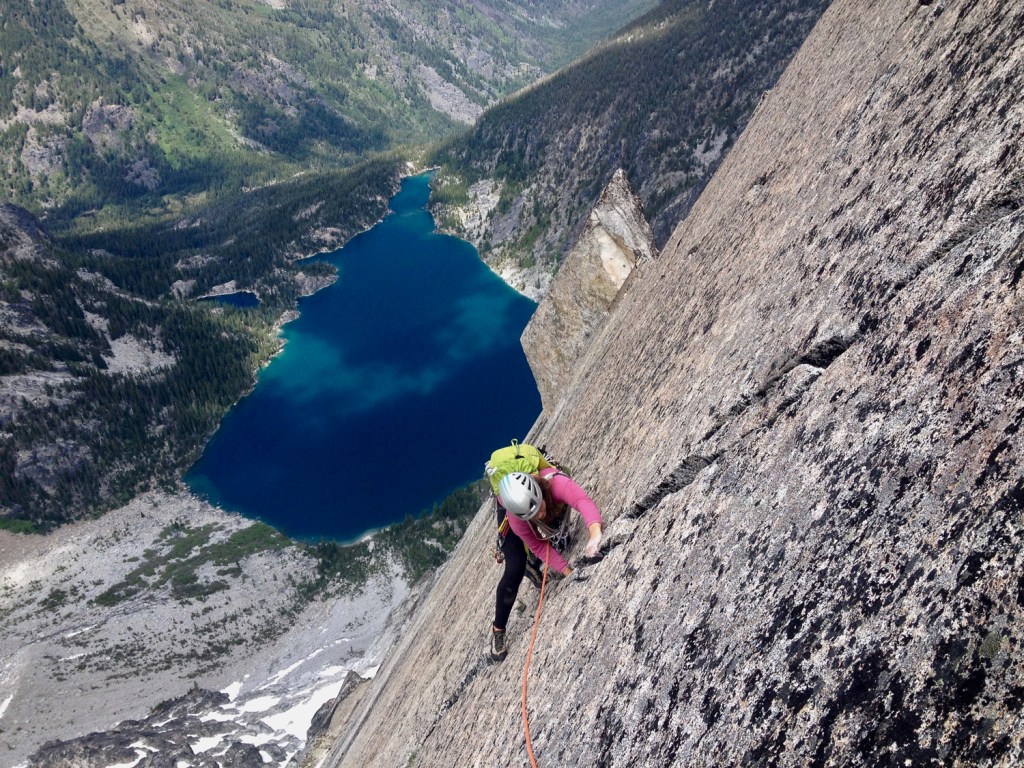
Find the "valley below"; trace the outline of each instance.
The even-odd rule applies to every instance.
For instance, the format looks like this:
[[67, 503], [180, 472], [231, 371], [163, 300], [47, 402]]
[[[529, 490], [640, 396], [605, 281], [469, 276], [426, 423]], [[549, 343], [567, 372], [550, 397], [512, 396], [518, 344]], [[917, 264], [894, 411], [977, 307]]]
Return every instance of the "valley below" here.
[[111, 764], [128, 763], [159, 750], [165, 757], [262, 752], [276, 764], [283, 764], [302, 748], [314, 714], [348, 682], [372, 674], [388, 644], [387, 616], [410, 591], [399, 566], [386, 552], [374, 557], [372, 570], [358, 587], [336, 581], [312, 598], [308, 588], [316, 579], [317, 562], [308, 552], [262, 525], [219, 510], [189, 494], [153, 492], [97, 519], [73, 523], [45, 536], [23, 536], [0, 530], [0, 765], [53, 765], [82, 749], [83, 743], [43, 744], [82, 737], [93, 756], [104, 755]]

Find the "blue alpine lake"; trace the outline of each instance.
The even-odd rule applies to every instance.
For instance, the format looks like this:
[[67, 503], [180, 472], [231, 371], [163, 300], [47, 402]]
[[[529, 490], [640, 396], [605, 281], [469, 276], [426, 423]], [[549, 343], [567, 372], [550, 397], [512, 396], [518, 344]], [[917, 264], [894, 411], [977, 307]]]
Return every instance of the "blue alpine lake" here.
[[254, 293], [247, 291], [241, 291], [239, 292], [207, 296], [199, 299], [199, 301], [206, 302], [222, 303], [240, 308], [250, 308], [259, 306], [260, 302], [259, 297]]
[[455, 489], [482, 476], [483, 465], [493, 449], [523, 437], [541, 411], [540, 397], [518, 340], [536, 305], [513, 290], [483, 264], [471, 243], [437, 233], [427, 206], [430, 176], [425, 174], [405, 179], [388, 215], [371, 229], [350, 240], [342, 249], [316, 258], [329, 260], [340, 272], [336, 283], [299, 302], [300, 317], [284, 327], [285, 349], [259, 374], [255, 388], [228, 413], [185, 479], [193, 490], [220, 506], [266, 522], [296, 539], [349, 541], [429, 508]]

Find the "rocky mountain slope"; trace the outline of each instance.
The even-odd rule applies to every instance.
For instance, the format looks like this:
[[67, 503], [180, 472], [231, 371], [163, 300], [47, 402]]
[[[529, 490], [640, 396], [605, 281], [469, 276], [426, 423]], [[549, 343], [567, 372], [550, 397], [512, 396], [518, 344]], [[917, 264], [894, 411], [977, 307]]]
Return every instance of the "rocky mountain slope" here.
[[[1022, 485], [1024, 225], [1024, 44], [1024, 8], [1004, 0], [896, 3], [836, 0], [822, 18], [659, 257], [636, 269], [576, 364], [576, 375], [529, 435], [563, 459], [604, 510], [608, 527], [604, 558], [583, 568], [589, 580], [549, 585], [529, 679], [529, 726], [539, 766], [845, 765], [1015, 765], [1024, 760], [1022, 633], [1024, 622], [1024, 489]], [[495, 528], [484, 508], [351, 717], [340, 724], [329, 766], [526, 765], [520, 689], [536, 592], [524, 585], [525, 613], [512, 615], [509, 658], [496, 666], [484, 660], [498, 569], [486, 552]]]
[[410, 590], [397, 560], [380, 551], [368, 576], [359, 586], [333, 583], [320, 588], [331, 600], [311, 599], [310, 586], [317, 579], [318, 562], [312, 554], [264, 526], [220, 511], [186, 494], [151, 493], [96, 520], [72, 524], [47, 537], [16, 536], [0, 530], [0, 764], [44, 766], [129, 764], [141, 754], [163, 760], [243, 753], [254, 744], [283, 764], [303, 747], [315, 710], [339, 691], [350, 675], [369, 675], [380, 660], [373, 649], [386, 632], [386, 618]]
[[293, 543], [266, 525], [221, 511], [183, 491], [147, 493], [100, 517], [66, 525], [46, 536], [19, 536], [0, 529], [0, 752], [3, 766], [144, 766], [213, 764], [245, 766], [297, 762], [335, 708], [330, 704], [340, 690], [353, 690], [346, 703], [357, 700], [361, 680], [372, 676], [385, 651], [395, 642], [401, 616], [415, 605], [435, 569], [460, 538], [482, 498], [481, 489], [472, 485], [453, 494], [434, 510], [344, 547], [328, 541], [312, 545]]
[[544, 407], [550, 410], [556, 407], [575, 375], [577, 363], [614, 308], [616, 301], [634, 271], [643, 271], [658, 254], [650, 227], [644, 216], [641, 202], [626, 180], [625, 173], [620, 170], [614, 176], [589, 217], [582, 233], [560, 267], [559, 274], [522, 335], [522, 344], [535, 377]]
[[829, 2], [822, 0], [788, 0], [781, 2], [666, 0], [580, 61], [484, 112], [468, 137], [459, 137], [436, 154], [445, 171], [435, 202], [440, 221], [478, 246], [485, 260], [514, 285], [533, 297], [543, 295], [533, 285], [538, 276], [550, 275], [581, 231], [587, 216], [616, 169], [622, 168], [645, 205], [659, 246], [687, 211], [736, 139], [750, 115]]

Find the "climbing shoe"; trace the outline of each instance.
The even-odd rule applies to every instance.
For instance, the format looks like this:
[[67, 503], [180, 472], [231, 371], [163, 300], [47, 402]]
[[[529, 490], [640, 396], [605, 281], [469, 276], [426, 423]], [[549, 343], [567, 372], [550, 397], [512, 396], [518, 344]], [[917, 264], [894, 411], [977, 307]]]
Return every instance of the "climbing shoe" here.
[[499, 631], [492, 628], [491, 633], [491, 637], [490, 658], [495, 662], [504, 660], [507, 654], [506, 639], [506, 632], [503, 630]]
[[525, 573], [526, 578], [537, 588], [540, 589], [542, 585], [542, 575], [539, 569], [539, 560], [536, 564], [532, 561], [528, 561], [526, 564]]

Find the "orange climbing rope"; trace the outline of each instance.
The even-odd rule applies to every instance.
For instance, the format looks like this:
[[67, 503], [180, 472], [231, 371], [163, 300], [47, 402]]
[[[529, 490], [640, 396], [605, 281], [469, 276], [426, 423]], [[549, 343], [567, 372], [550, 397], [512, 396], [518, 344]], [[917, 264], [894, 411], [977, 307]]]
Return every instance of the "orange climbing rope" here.
[[521, 707], [527, 751], [532, 768], [539, 768], [533, 752], [531, 736], [529, 726], [527, 704], [527, 683], [529, 667], [533, 651], [542, 609], [546, 582], [549, 568], [550, 550], [550, 543], [548, 543], [545, 558], [545, 565], [530, 643], [528, 649], [522, 677], [522, 692]]

